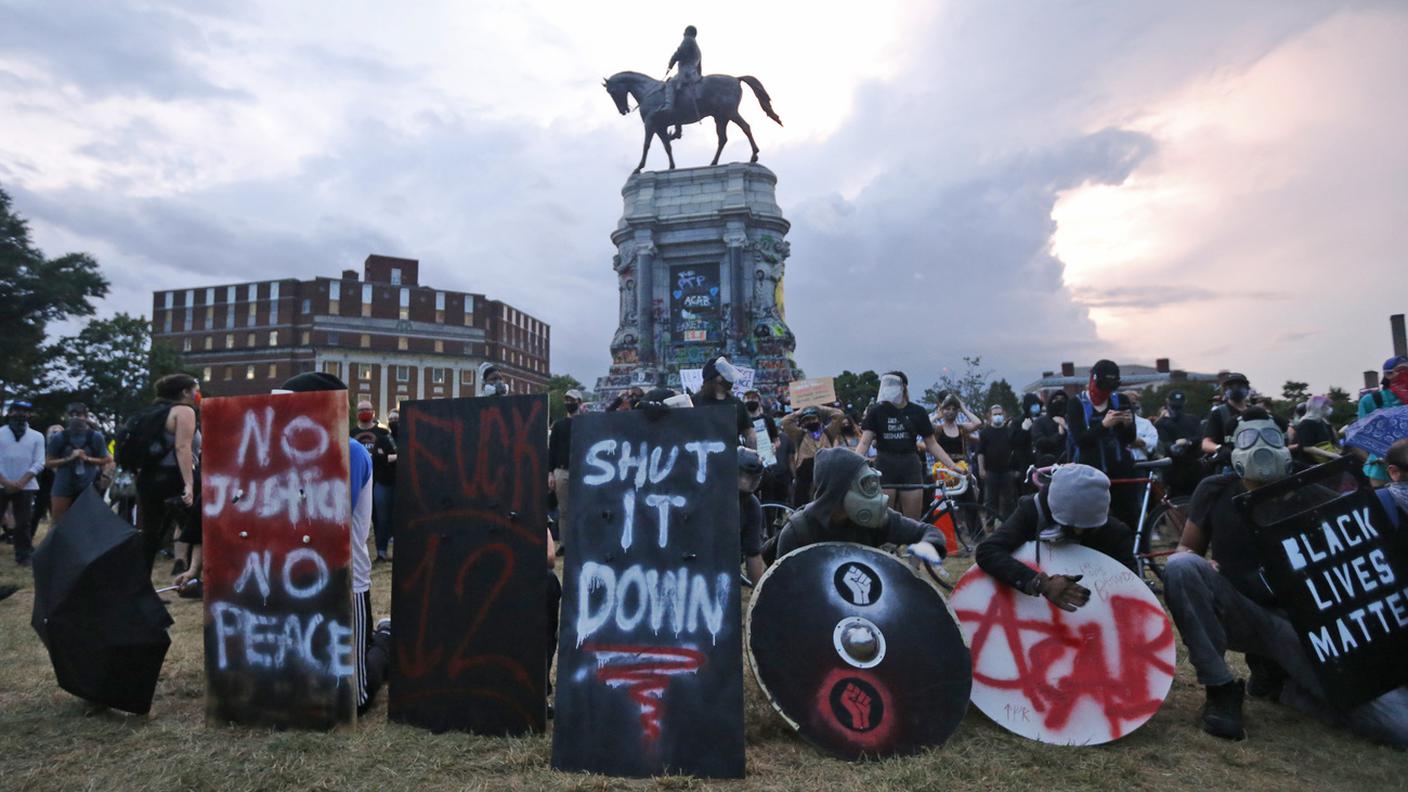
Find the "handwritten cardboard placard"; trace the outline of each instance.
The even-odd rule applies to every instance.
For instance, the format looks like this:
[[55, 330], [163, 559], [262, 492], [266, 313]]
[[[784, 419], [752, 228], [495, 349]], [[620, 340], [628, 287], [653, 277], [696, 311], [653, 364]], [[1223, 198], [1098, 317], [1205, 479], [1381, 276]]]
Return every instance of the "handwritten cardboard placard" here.
[[[733, 366], [739, 373], [739, 380], [733, 384], [732, 392], [735, 397], [742, 398], [743, 394], [754, 387], [755, 373], [754, 369], [737, 365]], [[693, 394], [699, 391], [703, 384], [702, 367], [692, 369], [680, 369], [681, 386], [686, 392]]]
[[552, 762], [555, 769], [640, 777], [683, 772], [704, 777], [739, 778], [744, 771], [744, 748], [739, 569], [740, 555], [735, 412], [728, 406], [671, 409], [657, 418], [638, 411], [585, 415], [573, 420], [570, 499], [574, 539], [566, 555]]
[[397, 486], [392, 608], [394, 656], [387, 717], [434, 731], [459, 730], [494, 736], [544, 730], [547, 669], [546, 564], [546, 395], [423, 400], [402, 403]]
[[345, 391], [211, 398], [203, 402], [202, 500], [203, 504], [205, 640], [208, 719], [213, 722], [268, 727], [330, 728], [355, 721], [355, 691], [350, 558], [349, 440]]
[[1061, 610], [1044, 598], [1028, 596], [992, 578], [975, 565], [958, 581], [950, 601], [971, 647], [973, 665], [972, 703], [1001, 727], [1034, 740], [1055, 744], [1092, 745], [1116, 740], [1142, 725], [1160, 709], [1172, 684], [1176, 657], [1172, 625], [1156, 597], [1134, 573], [1107, 555], [1074, 543], [1042, 544], [1037, 564], [1036, 543], [1028, 542], [1012, 555], [1017, 560], [1049, 574], [1084, 575], [1081, 584], [1092, 591], [1090, 602], [1072, 614]]
[[1393, 529], [1378, 499], [1353, 462], [1347, 459], [1320, 466], [1237, 497], [1252, 519], [1256, 541], [1264, 561], [1265, 579], [1294, 627], [1328, 697], [1336, 706], [1347, 710], [1408, 682], [1408, 595], [1408, 532]]
[[789, 395], [791, 407], [794, 411], [810, 406], [817, 406], [828, 405], [838, 400], [834, 388], [834, 377], [824, 377], [794, 381], [789, 384]]

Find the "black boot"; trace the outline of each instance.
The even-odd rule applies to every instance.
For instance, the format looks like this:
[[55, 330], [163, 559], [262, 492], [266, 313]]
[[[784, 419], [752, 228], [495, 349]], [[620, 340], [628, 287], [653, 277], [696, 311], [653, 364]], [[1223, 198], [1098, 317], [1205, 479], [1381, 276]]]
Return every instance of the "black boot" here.
[[1226, 684], [1206, 687], [1206, 699], [1202, 712], [1202, 728], [1207, 733], [1220, 738], [1234, 740], [1241, 740], [1245, 738], [1242, 714], [1245, 685], [1240, 679]]
[[1250, 677], [1247, 683], [1247, 694], [1252, 697], [1274, 702], [1278, 701], [1286, 676], [1285, 671], [1273, 660], [1264, 656], [1248, 653], [1245, 657], [1250, 673]]

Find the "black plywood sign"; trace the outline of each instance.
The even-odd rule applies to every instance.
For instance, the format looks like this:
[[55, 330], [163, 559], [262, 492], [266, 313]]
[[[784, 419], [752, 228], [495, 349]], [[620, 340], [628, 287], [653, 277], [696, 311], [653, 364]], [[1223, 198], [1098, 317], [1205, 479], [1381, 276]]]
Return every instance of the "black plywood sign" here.
[[438, 731], [461, 730], [490, 735], [517, 734], [544, 729], [547, 668], [546, 577], [546, 396], [418, 400], [402, 404], [395, 507], [392, 619], [394, 652], [388, 704], [389, 719]]
[[570, 497], [573, 540], [566, 555], [552, 762], [553, 768], [635, 777], [680, 773], [723, 778], [743, 777], [744, 749], [739, 570], [740, 552], [735, 413], [728, 407], [674, 409], [654, 418], [639, 411], [584, 415], [573, 420]]
[[1330, 701], [1343, 710], [1361, 704], [1408, 682], [1408, 556], [1408, 533], [1394, 531], [1377, 497], [1349, 458], [1317, 467], [1238, 497], [1252, 520], [1267, 582], [1291, 621]]

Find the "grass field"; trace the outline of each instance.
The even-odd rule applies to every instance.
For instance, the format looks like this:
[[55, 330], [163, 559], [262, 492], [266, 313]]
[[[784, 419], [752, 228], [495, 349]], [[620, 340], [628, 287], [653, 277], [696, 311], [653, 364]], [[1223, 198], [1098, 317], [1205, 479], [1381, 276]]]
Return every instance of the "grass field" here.
[[[384, 694], [356, 728], [332, 734], [213, 728], [204, 724], [200, 602], [172, 598], [172, 642], [150, 716], [132, 716], [94, 707], [58, 689], [44, 648], [29, 625], [33, 597], [31, 576], [6, 557], [0, 560], [0, 583], [19, 584], [23, 590], [0, 603], [0, 790], [346, 790], [595, 789], [642, 788], [697, 789], [724, 785], [737, 789], [941, 789], [1052, 790], [1113, 788], [1172, 792], [1221, 790], [1408, 789], [1408, 755], [1325, 727], [1283, 707], [1256, 701], [1247, 702], [1248, 740], [1234, 744], [1203, 735], [1195, 723], [1203, 697], [1181, 652], [1177, 678], [1165, 707], [1144, 727], [1112, 745], [1066, 749], [1032, 742], [1002, 731], [974, 709], [949, 744], [915, 757], [853, 764], [826, 758], [797, 737], [772, 710], [746, 672], [747, 780], [725, 784], [686, 778], [634, 781], [550, 771], [550, 736], [509, 739], [437, 734], [386, 723]], [[374, 572], [374, 601], [379, 612], [389, 611], [390, 565], [380, 565]], [[953, 558], [950, 571], [959, 572], [967, 563]]]

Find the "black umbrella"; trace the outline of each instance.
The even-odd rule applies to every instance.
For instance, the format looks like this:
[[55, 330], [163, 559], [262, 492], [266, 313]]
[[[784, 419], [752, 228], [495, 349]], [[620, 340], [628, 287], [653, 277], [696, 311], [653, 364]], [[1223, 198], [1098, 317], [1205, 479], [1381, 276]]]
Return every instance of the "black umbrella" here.
[[149, 712], [159, 674], [170, 640], [165, 630], [173, 622], [152, 586], [143, 555], [140, 534], [108, 508], [91, 487], [80, 496], [33, 555], [35, 597], [32, 625], [48, 649], [60, 687], [78, 696], [117, 709], [140, 714]]

